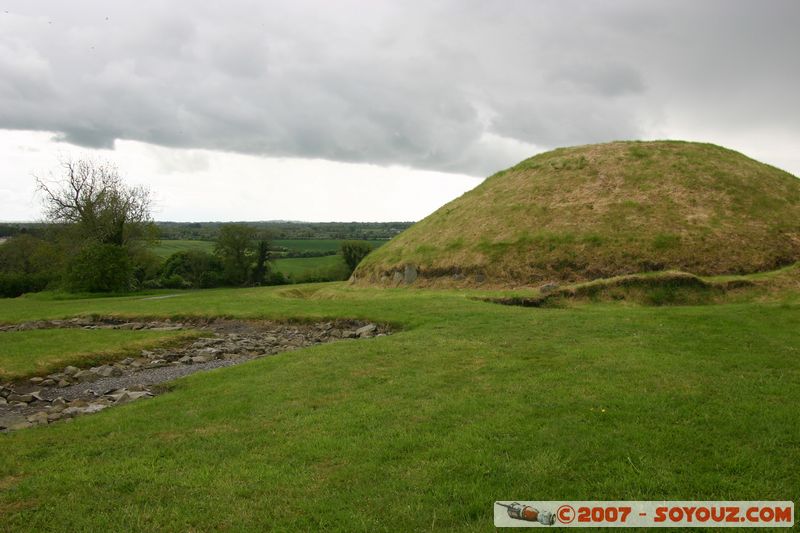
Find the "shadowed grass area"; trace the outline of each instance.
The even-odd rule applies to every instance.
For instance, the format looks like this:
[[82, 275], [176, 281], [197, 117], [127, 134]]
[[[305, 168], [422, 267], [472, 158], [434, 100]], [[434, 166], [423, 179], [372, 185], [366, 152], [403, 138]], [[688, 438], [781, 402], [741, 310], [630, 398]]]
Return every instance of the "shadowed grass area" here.
[[331, 317], [361, 318], [394, 324], [401, 329], [391, 336], [323, 345], [183, 378], [166, 395], [63, 423], [0, 436], [0, 515], [8, 530], [268, 530], [414, 531], [423, 530], [486, 531], [492, 527], [492, 503], [499, 499], [732, 499], [797, 500], [800, 496], [800, 426], [796, 423], [800, 391], [800, 304], [792, 300], [690, 307], [644, 307], [606, 303], [562, 309], [526, 309], [470, 300], [474, 292], [353, 289], [339, 283], [309, 286], [190, 292], [156, 302], [135, 297], [48, 302], [20, 299], [1, 302], [0, 321], [94, 313], [148, 316], [215, 315], [292, 319]]
[[14, 380], [57, 371], [67, 365], [79, 365], [83, 366], [119, 359], [143, 349], [162, 344], [167, 341], [181, 341], [197, 336], [197, 333], [181, 331], [131, 331], [104, 329], [94, 330], [72, 329], [50, 329], [9, 332], [0, 333], [0, 380]]

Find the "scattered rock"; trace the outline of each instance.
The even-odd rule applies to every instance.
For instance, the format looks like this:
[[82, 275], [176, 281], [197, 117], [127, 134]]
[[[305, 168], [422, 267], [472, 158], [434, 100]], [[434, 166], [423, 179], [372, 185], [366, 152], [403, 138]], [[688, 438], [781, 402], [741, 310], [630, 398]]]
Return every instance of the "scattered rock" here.
[[83, 409], [83, 414], [89, 414], [93, 413], [98, 412], [108, 407], [108, 404], [99, 402], [97, 403], [93, 403], [84, 408]]
[[369, 324], [356, 330], [355, 332], [357, 336], [362, 338], [367, 337], [371, 337], [377, 329], [377, 325], [373, 324]]
[[[193, 327], [209, 328], [213, 336], [196, 339], [184, 347], [143, 350], [140, 358], [129, 357], [118, 362], [85, 369], [70, 365], [59, 372], [30, 379], [16, 391], [10, 383], [0, 385], [0, 430], [17, 429], [63, 420], [67, 424], [76, 416], [97, 412], [111, 406], [154, 397], [154, 392], [149, 387], [196, 371], [239, 363], [253, 358], [344, 338], [360, 338], [384, 335], [379, 325], [342, 321], [325, 322], [311, 325], [254, 323], [218, 319], [212, 322], [197, 322]], [[165, 322], [132, 323], [107, 319], [99, 321], [84, 319], [72, 319], [68, 321], [43, 321], [28, 323], [25, 327], [32, 329], [51, 327], [72, 327], [124, 329], [181, 329], [183, 324]], [[0, 326], [0, 332], [17, 330], [18, 326]], [[81, 385], [90, 382], [98, 382], [93, 391]], [[142, 381], [132, 381], [132, 376], [143, 376]], [[59, 398], [51, 387], [59, 387]]]
[[34, 399], [33, 395], [29, 394], [10, 394], [7, 398], [7, 402], [29, 403], [33, 401]]
[[81, 370], [77, 372], [72, 376], [80, 383], [95, 381], [99, 376], [94, 372], [90, 370]]
[[31, 423], [23, 416], [17, 413], [7, 413], [5, 414], [0, 414], [0, 429], [13, 430], [23, 429], [31, 426]]
[[92, 370], [99, 376], [102, 377], [113, 377], [122, 375], [123, 371], [119, 368], [115, 366], [105, 365]]
[[61, 413], [62, 417], [66, 417], [69, 418], [83, 413], [83, 409], [84, 408], [75, 406], [75, 407], [71, 406], [69, 407], [64, 409]]
[[151, 398], [154, 396], [149, 392], [143, 391], [141, 392], [127, 391], [117, 396], [114, 402], [115, 405], [119, 405], [132, 402], [133, 401], [145, 398]]
[[48, 402], [50, 401], [46, 399], [41, 396], [41, 391], [30, 392], [30, 396], [35, 400], [43, 402]]
[[27, 421], [35, 425], [46, 425], [48, 422], [48, 412], [41, 411], [27, 417]]

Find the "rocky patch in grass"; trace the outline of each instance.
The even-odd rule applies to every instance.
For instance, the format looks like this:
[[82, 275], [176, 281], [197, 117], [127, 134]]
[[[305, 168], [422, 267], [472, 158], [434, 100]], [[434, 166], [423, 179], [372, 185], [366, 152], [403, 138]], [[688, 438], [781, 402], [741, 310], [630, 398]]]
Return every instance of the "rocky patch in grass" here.
[[388, 333], [386, 326], [354, 321], [335, 321], [312, 324], [288, 324], [223, 320], [181, 322], [123, 322], [110, 319], [101, 320], [74, 319], [65, 321], [41, 321], [12, 327], [33, 329], [73, 327], [143, 329], [194, 329], [209, 334], [183, 346], [141, 351], [140, 356], [89, 368], [67, 366], [60, 372], [30, 378], [27, 382], [3, 384], [0, 388], [0, 432], [71, 419], [75, 416], [97, 412], [109, 407], [152, 397], [161, 390], [158, 385], [195, 372], [237, 364], [257, 358], [333, 341], [381, 336]]

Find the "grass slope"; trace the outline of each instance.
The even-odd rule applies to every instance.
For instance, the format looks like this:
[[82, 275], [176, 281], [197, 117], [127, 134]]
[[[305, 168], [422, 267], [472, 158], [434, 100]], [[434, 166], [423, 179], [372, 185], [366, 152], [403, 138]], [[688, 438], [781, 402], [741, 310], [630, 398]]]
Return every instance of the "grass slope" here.
[[0, 322], [90, 313], [147, 316], [217, 315], [287, 319], [353, 317], [391, 323], [402, 329], [389, 337], [333, 343], [180, 379], [170, 394], [63, 423], [0, 436], [0, 515], [5, 530], [242, 530], [485, 531], [492, 527], [492, 503], [498, 499], [800, 499], [800, 426], [796, 422], [800, 389], [800, 303], [795, 295], [773, 302], [694, 307], [642, 307], [630, 305], [592, 304], [566, 309], [526, 309], [471, 300], [472, 292], [354, 289], [338, 284], [189, 292], [157, 302], [136, 297], [45, 302], [23, 298], [1, 302]]
[[568, 281], [589, 280], [645, 271], [675, 269], [702, 275], [761, 272], [800, 260], [800, 181], [792, 175], [715, 145], [671, 141], [621, 142], [559, 149], [535, 156], [488, 178], [478, 187], [446, 205], [366, 258], [356, 271], [356, 277], [365, 283], [392, 282], [392, 273], [411, 263], [420, 269], [419, 284], [451, 280], [454, 273], [461, 284], [486, 279], [489, 285], [508, 286], [533, 284], [548, 280]]

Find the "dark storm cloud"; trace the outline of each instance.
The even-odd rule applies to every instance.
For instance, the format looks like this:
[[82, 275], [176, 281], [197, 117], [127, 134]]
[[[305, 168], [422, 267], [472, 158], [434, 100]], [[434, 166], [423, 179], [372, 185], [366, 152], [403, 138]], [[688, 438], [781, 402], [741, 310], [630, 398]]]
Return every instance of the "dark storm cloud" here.
[[797, 103], [800, 3], [795, 0], [760, 2], [713, 1], [517, 2], [202, 2], [0, 1], [0, 128], [53, 130], [66, 142], [93, 147], [111, 147], [115, 139], [129, 139], [176, 147], [208, 148], [268, 156], [291, 156], [409, 166], [482, 175], [514, 162], [522, 146], [546, 147], [640, 137], [677, 114], [719, 130], [746, 129], [755, 125], [800, 135], [800, 107]]

